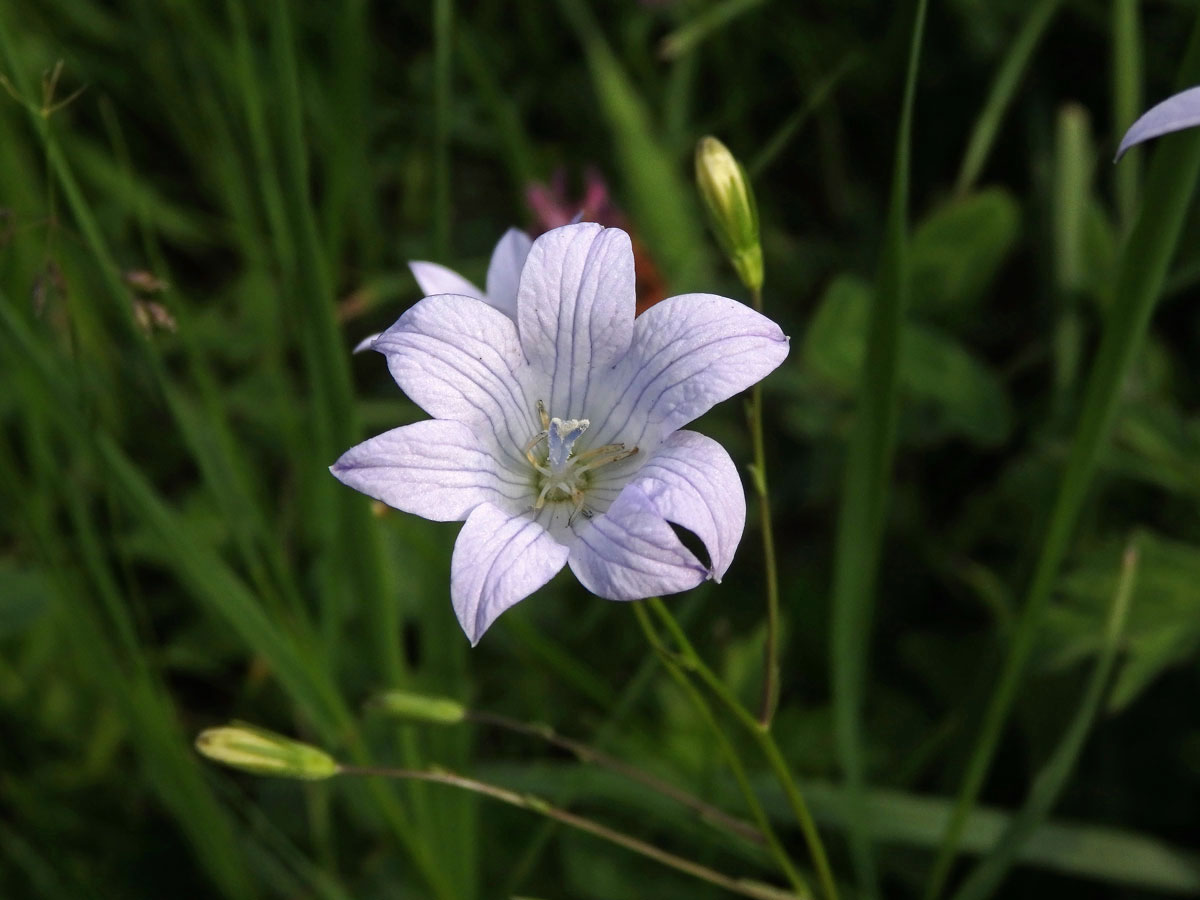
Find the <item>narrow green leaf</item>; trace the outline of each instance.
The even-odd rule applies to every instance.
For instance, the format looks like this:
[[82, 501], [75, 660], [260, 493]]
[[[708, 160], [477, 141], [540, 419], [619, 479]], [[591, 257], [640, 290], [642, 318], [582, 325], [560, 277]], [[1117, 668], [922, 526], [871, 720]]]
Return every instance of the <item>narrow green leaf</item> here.
[[868, 899], [879, 894], [871, 842], [866, 830], [865, 801], [866, 770], [862, 724], [875, 585], [888, 494], [897, 418], [902, 324], [909, 291], [908, 229], [911, 134], [927, 0], [919, 0], [912, 29], [909, 62], [896, 143], [892, 189], [883, 250], [854, 427], [847, 456], [838, 526], [831, 597], [832, 615], [831, 652], [835, 737], [853, 811], [850, 822], [850, 843], [859, 887]]
[[981, 900], [993, 894], [1015, 861], [1022, 846], [1029, 842], [1035, 830], [1045, 819], [1061, 794], [1075, 768], [1080, 752], [1100, 710], [1104, 692], [1108, 687], [1137, 577], [1138, 555], [1135, 545], [1130, 545], [1124, 556], [1121, 578], [1111, 602], [1100, 655], [1094, 667], [1077, 710], [1054, 752], [1035, 778], [1025, 805], [1013, 818], [991, 851], [975, 868], [955, 895], [955, 900]]
[[722, 1], [708, 6], [663, 39], [659, 47], [659, 54], [663, 59], [673, 60], [692, 52], [709, 36], [727, 26], [730, 22], [763, 4], [766, 0], [720, 0]]
[[[1124, 382], [1143, 343], [1148, 324], [1164, 285], [1167, 267], [1177, 247], [1183, 224], [1200, 172], [1200, 134], [1189, 131], [1160, 142], [1147, 179], [1143, 208], [1121, 252], [1114, 302], [1088, 381], [1080, 416], [1033, 578], [1004, 660], [1003, 668], [971, 754], [956, 806], [932, 872], [926, 897], [939, 896], [958, 848], [963, 824], [985, 781], [1018, 690], [1060, 568], [1067, 551], [1098, 460], [1110, 434]], [[1186, 85], [1200, 79], [1200, 19], [1198, 15], [1178, 80]]]
[[[1112, 103], [1114, 132], [1119, 135], [1136, 120], [1143, 110], [1141, 34], [1139, 0], [1112, 0]], [[1141, 152], [1135, 148], [1129, 151], [1132, 156], [1125, 165], [1114, 168], [1114, 175], [1117, 213], [1123, 231], [1133, 223], [1140, 183]]]
[[1056, 281], [1060, 291], [1070, 295], [1083, 290], [1089, 275], [1086, 264], [1085, 228], [1089, 209], [1095, 160], [1091, 142], [1089, 118], [1086, 109], [1076, 104], [1067, 104], [1060, 109], [1057, 121], [1054, 182], [1054, 251]]
[[625, 193], [633, 219], [674, 291], [687, 290], [702, 283], [708, 267], [701, 252], [704, 245], [702, 219], [678, 162], [672, 159], [656, 137], [651, 113], [609, 47], [588, 5], [578, 0], [559, 0], [559, 5], [583, 47], [600, 107], [614, 135], [616, 154], [626, 186]]
[[966, 194], [977, 181], [998, 134], [1003, 118], [1015, 95], [1022, 76], [1038, 44], [1061, 5], [1061, 0], [1041, 0], [1027, 16], [1018, 34], [1009, 45], [1009, 50], [998, 71], [990, 91], [972, 130], [956, 182], [956, 194]]

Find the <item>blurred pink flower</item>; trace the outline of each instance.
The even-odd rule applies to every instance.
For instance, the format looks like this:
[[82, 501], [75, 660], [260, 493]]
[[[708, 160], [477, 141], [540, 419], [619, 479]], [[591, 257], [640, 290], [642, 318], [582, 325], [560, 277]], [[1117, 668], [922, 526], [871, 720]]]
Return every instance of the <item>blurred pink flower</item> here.
[[652, 258], [621, 209], [612, 202], [607, 185], [602, 175], [593, 167], [588, 167], [584, 174], [583, 197], [576, 201], [568, 191], [566, 171], [560, 166], [551, 177], [549, 184], [531, 183], [526, 190], [526, 199], [535, 216], [535, 225], [531, 230], [534, 236], [576, 221], [594, 222], [606, 227], [620, 228], [630, 234], [637, 273], [636, 293], [637, 297], [636, 314], [640, 314], [667, 296], [667, 286]]

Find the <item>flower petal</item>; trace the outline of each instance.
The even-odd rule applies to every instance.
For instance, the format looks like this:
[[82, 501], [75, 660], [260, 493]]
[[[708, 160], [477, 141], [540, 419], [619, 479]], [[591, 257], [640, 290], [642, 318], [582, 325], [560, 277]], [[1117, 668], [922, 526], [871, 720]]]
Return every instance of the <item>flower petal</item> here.
[[451, 269], [436, 263], [421, 261], [410, 261], [408, 265], [424, 296], [431, 296], [443, 294], [453, 294], [483, 300], [485, 295], [472, 283]]
[[532, 239], [520, 229], [510, 228], [494, 249], [488, 268], [486, 282], [486, 302], [516, 321], [517, 317], [517, 299], [521, 273], [532, 246]]
[[1136, 144], [1173, 132], [1200, 125], [1200, 85], [1174, 95], [1154, 106], [1140, 117], [1128, 130], [1120, 143], [1114, 161], [1118, 161], [1126, 151]]
[[489, 501], [516, 508], [527, 502], [528, 486], [503, 468], [497, 460], [498, 452], [462, 423], [443, 420], [426, 420], [388, 431], [351, 448], [331, 468], [331, 472], [345, 484], [397, 509], [437, 521], [462, 521], [478, 504]]
[[708, 575], [707, 570], [681, 542], [641, 488], [632, 484], [625, 488], [606, 513], [596, 516], [580, 529], [570, 551], [569, 565], [581, 583], [594, 594], [611, 600], [632, 600], [687, 590], [701, 583]]
[[451, 562], [451, 594], [456, 614], [471, 643], [475, 645], [486, 630], [500, 614], [548, 582], [567, 563], [568, 549], [557, 541], [527, 513], [512, 515], [489, 503], [483, 503], [472, 511], [456, 541]]
[[695, 533], [707, 548], [712, 564], [712, 577], [719, 582], [728, 569], [743, 532], [746, 513], [745, 496], [736, 466], [722, 446], [714, 440], [696, 432], [678, 431], [668, 437], [651, 458], [638, 472], [632, 483], [643, 493], [660, 516]]
[[464, 296], [440, 295], [420, 300], [375, 341], [374, 349], [385, 354], [391, 374], [408, 396], [435, 418], [456, 420], [483, 434], [494, 435], [509, 462], [522, 470], [528, 468], [522, 447], [542, 427], [536, 420], [536, 400], [526, 396], [524, 373], [528, 368], [521, 352], [514, 321], [479, 300]]
[[593, 380], [592, 372], [612, 365], [627, 352], [633, 330], [635, 299], [634, 263], [629, 236], [619, 229], [605, 229], [593, 223], [581, 223], [552, 230], [535, 240], [522, 273], [518, 298], [518, 319], [521, 344], [529, 361], [551, 377], [550, 396], [544, 398], [552, 415], [564, 418], [583, 418]]
[[606, 406], [610, 411], [601, 422], [591, 422], [597, 445], [618, 439], [646, 449], [722, 401], [753, 385], [775, 369], [788, 355], [788, 339], [774, 322], [735, 300], [711, 294], [687, 294], [661, 301], [636, 319], [631, 351], [611, 379], [616, 395]]
[[352, 352], [357, 354], [373, 348], [373, 344], [378, 337], [380, 337], [381, 333], [375, 333], [361, 340], [354, 348]]

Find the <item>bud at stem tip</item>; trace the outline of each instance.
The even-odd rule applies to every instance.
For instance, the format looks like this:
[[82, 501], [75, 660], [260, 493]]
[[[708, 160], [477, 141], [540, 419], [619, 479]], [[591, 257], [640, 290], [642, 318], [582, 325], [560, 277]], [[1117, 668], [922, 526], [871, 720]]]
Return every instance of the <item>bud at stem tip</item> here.
[[763, 264], [756, 202], [744, 168], [722, 143], [714, 137], [706, 136], [698, 142], [695, 154], [695, 166], [697, 183], [714, 235], [743, 283], [752, 293], [761, 290], [763, 279]]
[[270, 731], [243, 723], [235, 722], [229, 725], [205, 730], [197, 736], [195, 746], [202, 755], [230, 767], [256, 774], [307, 780], [320, 780], [338, 774], [339, 765], [330, 755], [313, 746], [295, 741]]

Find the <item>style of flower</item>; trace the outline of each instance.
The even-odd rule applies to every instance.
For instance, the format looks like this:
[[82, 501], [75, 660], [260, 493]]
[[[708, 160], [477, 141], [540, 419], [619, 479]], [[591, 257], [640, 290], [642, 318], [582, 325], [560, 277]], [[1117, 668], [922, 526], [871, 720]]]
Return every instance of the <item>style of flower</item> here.
[[[530, 237], [521, 230], [510, 228], [494, 248], [486, 275], [486, 292], [480, 290], [471, 282], [449, 268], [433, 262], [410, 261], [409, 268], [425, 296], [451, 294], [476, 298], [494, 307], [516, 321], [518, 287], [521, 272], [532, 245]], [[381, 334], [375, 333], [362, 340], [354, 349], [354, 354], [370, 349]]]
[[[622, 601], [678, 592], [725, 575], [743, 531], [746, 504], [737, 469], [723, 447], [708, 437], [681, 428], [719, 402], [749, 387], [778, 366], [788, 353], [788, 340], [775, 323], [735, 300], [711, 294], [688, 294], [667, 299], [634, 319], [634, 259], [626, 232], [585, 222], [553, 229], [534, 242], [521, 271], [515, 304], [501, 305], [489, 287], [487, 299], [461, 292], [429, 296], [414, 305], [373, 343], [404, 393], [433, 417], [374, 437], [348, 450], [330, 469], [344, 483], [398, 509], [438, 521], [465, 520], [451, 556], [451, 598], [460, 623], [473, 645], [500, 614], [541, 587], [566, 565], [590, 592]], [[709, 566], [686, 548], [668, 522], [695, 533], [708, 552]]]

